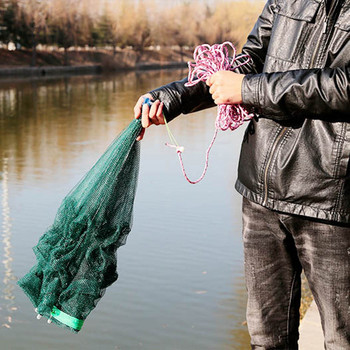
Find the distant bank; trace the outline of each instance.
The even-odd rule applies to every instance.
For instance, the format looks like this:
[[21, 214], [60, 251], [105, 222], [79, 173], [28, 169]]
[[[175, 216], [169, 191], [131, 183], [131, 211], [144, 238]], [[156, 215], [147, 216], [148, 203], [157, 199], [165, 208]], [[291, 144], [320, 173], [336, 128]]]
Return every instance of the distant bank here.
[[141, 54], [130, 49], [118, 50], [114, 54], [109, 50], [72, 50], [68, 51], [68, 65], [64, 65], [64, 51], [37, 51], [36, 66], [30, 66], [32, 52], [29, 50], [21, 50], [9, 51], [4, 49], [0, 49], [0, 77], [9, 77], [14, 76], [19, 77], [56, 75], [63, 74], [90, 74], [114, 71], [156, 69], [167, 68], [186, 67], [187, 61], [191, 59], [192, 52], [189, 50], [183, 51], [167, 48], [160, 49], [147, 49]]
[[[0, 77], [26, 77], [35, 76], [35, 77], [56, 75], [67, 74], [91, 74], [102, 73], [105, 71], [101, 65], [81, 65], [79, 66], [52, 66], [30, 67], [17, 67], [3, 68], [2, 69], [0, 65]], [[162, 63], [158, 64], [154, 63], [142, 63], [132, 67], [115, 69], [115, 71], [132, 70], [164, 69], [177, 68], [185, 67], [188, 65], [183, 62], [170, 62], [166, 63]]]

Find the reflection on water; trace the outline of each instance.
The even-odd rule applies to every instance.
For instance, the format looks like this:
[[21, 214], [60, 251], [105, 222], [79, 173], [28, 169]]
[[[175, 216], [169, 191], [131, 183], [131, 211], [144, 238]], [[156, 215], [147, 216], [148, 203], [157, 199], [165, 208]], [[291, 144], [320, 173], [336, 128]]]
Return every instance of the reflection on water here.
[[11, 224], [10, 211], [8, 197], [9, 196], [8, 189], [8, 158], [3, 158], [2, 161], [3, 166], [2, 177], [2, 227], [2, 232], [3, 254], [2, 263], [4, 267], [3, 278], [3, 286], [0, 297], [5, 301], [0, 304], [0, 315], [4, 315], [4, 320], [1, 320], [1, 327], [11, 328], [12, 318], [13, 312], [17, 310], [15, 303], [15, 297], [13, 293], [15, 286], [15, 278], [12, 269], [12, 263], [13, 259], [12, 257], [11, 234]]
[[[129, 122], [133, 112], [132, 107], [138, 92], [142, 93], [150, 89], [150, 81], [153, 87], [161, 85], [164, 79], [164, 72], [154, 72], [142, 73], [131, 72], [121, 75], [113, 76], [102, 79], [98, 76], [69, 77], [43, 80], [31, 80], [12, 83], [4, 83], [0, 81], [0, 105], [1, 149], [17, 160], [14, 165], [16, 176], [21, 179], [26, 166], [33, 167], [40, 169], [42, 164], [50, 166], [68, 166], [73, 159], [67, 156], [70, 152], [70, 147], [84, 147], [86, 143], [93, 143], [104, 138], [108, 132], [110, 126], [118, 115], [117, 130], [121, 130]], [[176, 77], [182, 77], [181, 73], [177, 72]], [[89, 119], [89, 128], [84, 127]], [[104, 120], [102, 125], [101, 115]]]
[[[140, 178], [135, 204], [134, 226], [126, 245], [118, 251], [118, 264], [119, 280], [110, 288], [90, 316], [79, 336], [72, 335], [61, 329], [36, 320], [32, 305], [15, 284], [15, 279], [23, 276], [35, 262], [32, 248], [52, 221], [59, 205], [64, 196], [96, 161], [113, 139], [130, 121], [133, 115], [133, 105], [140, 95], [167, 82], [183, 78], [187, 71], [165, 71], [133, 72], [104, 76], [100, 75], [4, 81], [0, 82], [0, 154], [5, 155], [0, 163], [2, 195], [2, 256], [0, 274], [4, 287], [1, 291], [0, 320], [4, 326], [0, 329], [3, 349], [35, 348], [39, 350], [69, 348], [89, 350], [96, 349], [160, 349], [164, 350], [229, 349], [242, 350], [248, 348], [249, 340], [245, 324], [245, 309], [246, 297], [244, 284], [241, 239], [240, 198], [233, 188], [243, 128], [233, 133], [220, 133], [212, 151], [207, 176], [201, 184], [194, 186], [188, 185], [182, 177], [176, 154], [163, 144], [168, 140], [164, 127], [150, 128], [142, 142]], [[170, 126], [178, 142], [186, 148], [183, 158], [189, 178], [198, 178], [203, 168], [205, 152], [213, 133], [215, 109], [175, 119]], [[15, 323], [11, 318], [17, 309]]]

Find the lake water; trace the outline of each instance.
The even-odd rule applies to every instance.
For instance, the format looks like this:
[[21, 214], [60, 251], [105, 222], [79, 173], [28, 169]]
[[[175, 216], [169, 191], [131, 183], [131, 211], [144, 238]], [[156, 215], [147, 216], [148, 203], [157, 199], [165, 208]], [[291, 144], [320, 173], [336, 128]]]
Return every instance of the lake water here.
[[[171, 81], [183, 78], [187, 70], [133, 72], [103, 76], [79, 76], [0, 82], [0, 193], [1, 197], [0, 280], [0, 350], [42, 349], [127, 350], [180, 350], [249, 349], [249, 338], [245, 322], [246, 293], [244, 284], [241, 233], [241, 197], [234, 189], [238, 158], [244, 127], [234, 132], [220, 132], [212, 151], [207, 175], [199, 185], [190, 185], [183, 178], [175, 151], [163, 144], [169, 140], [165, 128], [161, 126], [148, 129], [141, 147], [141, 166], [134, 212], [134, 224], [126, 244], [118, 250], [118, 281], [107, 289], [106, 293], [87, 319], [81, 332], [77, 335], [48, 323], [44, 319], [38, 320], [30, 302], [16, 283], [36, 262], [32, 248], [53, 220], [58, 207], [63, 198], [96, 161], [116, 135], [132, 120], [134, 103], [142, 93]], [[180, 145], [185, 146], [184, 161], [190, 177], [197, 178], [202, 171], [206, 149], [213, 135], [216, 108], [189, 115], [181, 116], [169, 124]]]

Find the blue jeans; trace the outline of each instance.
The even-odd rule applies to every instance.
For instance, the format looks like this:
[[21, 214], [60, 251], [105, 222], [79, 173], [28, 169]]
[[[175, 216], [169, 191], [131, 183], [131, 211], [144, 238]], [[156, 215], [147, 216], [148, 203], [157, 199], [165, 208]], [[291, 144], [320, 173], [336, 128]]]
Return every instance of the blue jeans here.
[[243, 197], [243, 237], [245, 257], [245, 272], [248, 295], [247, 316], [248, 329], [251, 337], [251, 343], [252, 349], [277, 349], [294, 350], [298, 349], [299, 328], [299, 311], [301, 291], [301, 280], [300, 275], [303, 268], [320, 313], [325, 340], [325, 350], [350, 350], [350, 225], [338, 224], [334, 222], [328, 222], [272, 211], [248, 200]]

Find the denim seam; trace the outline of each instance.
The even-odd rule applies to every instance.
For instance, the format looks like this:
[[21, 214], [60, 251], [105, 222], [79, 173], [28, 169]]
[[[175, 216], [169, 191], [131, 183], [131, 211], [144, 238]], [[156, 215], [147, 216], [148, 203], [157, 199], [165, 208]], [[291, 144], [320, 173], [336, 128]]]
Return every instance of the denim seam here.
[[285, 222], [290, 220], [294, 217], [290, 215], [292, 214], [288, 214], [276, 211], [277, 216], [280, 221], [291, 234], [293, 233], [289, 231], [285, 224]]
[[294, 287], [297, 274], [296, 270], [294, 273], [292, 282], [290, 292], [289, 304], [288, 308], [287, 325], [287, 339], [288, 349], [291, 350], [290, 347], [290, 317], [292, 300]]

